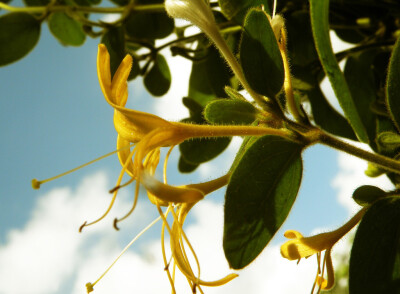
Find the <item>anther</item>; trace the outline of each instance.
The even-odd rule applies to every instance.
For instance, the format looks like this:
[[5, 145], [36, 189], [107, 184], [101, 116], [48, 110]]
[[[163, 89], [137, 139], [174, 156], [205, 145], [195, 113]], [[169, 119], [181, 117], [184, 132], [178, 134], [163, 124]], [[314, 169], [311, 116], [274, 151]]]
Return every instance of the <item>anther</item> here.
[[87, 222], [86, 220], [80, 227], [79, 229], [79, 233], [81, 233], [84, 227], [86, 226]]
[[87, 293], [89, 293], [93, 291], [94, 291], [94, 289], [92, 283], [89, 282], [87, 283], [86, 284]]
[[117, 224], [119, 220], [116, 218], [115, 217], [113, 224], [114, 229], [118, 231], [119, 231], [119, 229], [117, 225]]
[[32, 184], [32, 188], [35, 189], [39, 189], [41, 184], [41, 181], [39, 181], [36, 179], [32, 179], [31, 184]]

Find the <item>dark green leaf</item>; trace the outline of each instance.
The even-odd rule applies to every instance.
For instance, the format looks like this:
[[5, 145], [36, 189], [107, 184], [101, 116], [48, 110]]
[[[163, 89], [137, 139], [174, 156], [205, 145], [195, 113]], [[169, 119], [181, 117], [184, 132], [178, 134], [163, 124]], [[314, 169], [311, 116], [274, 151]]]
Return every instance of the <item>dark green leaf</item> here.
[[399, 97], [400, 89], [400, 39], [399, 37], [393, 50], [389, 65], [389, 68], [387, 78], [387, 87], [386, 89], [387, 105], [389, 113], [398, 130], [400, 130], [400, 101]]
[[247, 149], [234, 169], [226, 193], [223, 246], [225, 254], [230, 266], [235, 269], [243, 268], [253, 261], [261, 252], [268, 243], [285, 220], [294, 202], [299, 189], [302, 176], [302, 168], [301, 151], [303, 146], [280, 137], [274, 136], [265, 136], [248, 143]]
[[272, 14], [272, 9], [270, 9], [270, 1], [266, 0], [218, 0], [219, 4], [221, 8], [222, 13], [229, 19], [234, 19], [238, 23], [242, 25], [247, 12], [250, 8], [255, 7], [260, 7], [263, 5], [266, 12], [270, 15]]
[[382, 199], [373, 204], [368, 210], [364, 216], [360, 224], [356, 233], [351, 253], [350, 262], [349, 285], [350, 294], [366, 294], [389, 293], [400, 293], [400, 198], [397, 196]]
[[167, 93], [170, 87], [171, 83], [171, 75], [169, 67], [167, 62], [163, 55], [158, 54], [151, 68], [147, 73], [144, 78], [144, 84], [146, 88], [152, 95], [157, 97], [163, 95]]
[[317, 59], [318, 57], [313, 41], [310, 19], [309, 13], [302, 11], [298, 11], [291, 14], [287, 20], [285, 24], [288, 34], [288, 42], [287, 46], [289, 51], [291, 64], [294, 64], [304, 66]]
[[386, 192], [377, 187], [369, 185], [365, 185], [359, 187], [354, 191], [352, 196], [355, 202], [360, 205], [363, 206], [369, 205], [373, 203], [373, 202], [386, 195]]
[[110, 61], [111, 73], [113, 76], [121, 62], [125, 56], [125, 44], [124, 31], [123, 27], [113, 27], [106, 32], [101, 39], [101, 43], [105, 44], [107, 48], [110, 55]]
[[284, 80], [284, 71], [282, 58], [279, 49], [276, 38], [270, 24], [268, 17], [264, 11], [256, 9], [251, 9], [246, 17], [242, 39], [240, 45], [240, 59], [245, 77], [250, 86], [258, 93], [272, 98], [281, 90]]
[[313, 117], [316, 124], [328, 132], [339, 136], [354, 140], [356, 140], [356, 137], [352, 129], [347, 120], [334, 109], [327, 101], [324, 95], [318, 85], [318, 87], [306, 92], [305, 93], [311, 104]]
[[334, 54], [331, 45], [329, 31], [329, 0], [310, 0], [310, 13], [315, 45], [322, 65], [326, 75], [327, 75], [341, 107], [343, 110], [346, 117], [349, 121], [354, 131], [361, 142], [369, 143], [368, 133], [363, 123], [355, 103], [354, 102], [348, 86]]
[[0, 66], [7, 65], [20, 59], [30, 52], [38, 42], [40, 35], [40, 22], [30, 14], [24, 13], [9, 13], [0, 17]]
[[[229, 69], [217, 50], [213, 47], [205, 49], [207, 53], [200, 61], [193, 62], [189, 83], [189, 94], [188, 96], [197, 101], [200, 105], [205, 106], [210, 101], [216, 97], [222, 97], [226, 96], [224, 90], [225, 86], [229, 85], [230, 83], [231, 74]], [[202, 48], [199, 45], [198, 49]]]
[[371, 105], [376, 101], [376, 92], [374, 82], [374, 77], [372, 71], [372, 63], [377, 51], [365, 51], [360, 54], [354, 54], [348, 58], [345, 66], [344, 73], [345, 78], [349, 87], [350, 92], [362, 123], [367, 133], [370, 145], [375, 151], [376, 147], [375, 141], [376, 133], [376, 115], [371, 110]]
[[203, 107], [197, 102], [195, 100], [188, 97], [184, 97], [182, 100], [183, 104], [188, 108], [190, 114], [190, 118], [191, 122], [201, 124], [205, 122], [204, 118], [203, 117]]
[[228, 125], [233, 124], [242, 125], [246, 125], [250, 124], [256, 119], [257, 111], [253, 105], [248, 102], [240, 100], [223, 99], [219, 99], [213, 101], [208, 104], [204, 110], [204, 117], [209, 123], [216, 124], [221, 124]]
[[166, 15], [166, 13], [132, 13], [126, 20], [125, 25], [127, 34], [133, 38], [142, 39], [161, 39], [166, 37], [171, 34], [174, 28], [174, 20]]
[[180, 172], [183, 173], [190, 173], [194, 171], [199, 165], [200, 164], [193, 164], [189, 162], [186, 161], [183, 156], [180, 156], [178, 166]]
[[86, 36], [82, 28], [81, 24], [66, 14], [62, 12], [55, 12], [50, 15], [48, 19], [48, 25], [51, 32], [58, 40], [61, 44], [65, 45], [78, 46], [82, 45], [84, 43]]
[[224, 151], [231, 141], [231, 137], [221, 137], [219, 138], [198, 138], [186, 141], [180, 144], [179, 147], [181, 154], [184, 158], [186, 162], [196, 165], [206, 162], [216, 157], [223, 151]]

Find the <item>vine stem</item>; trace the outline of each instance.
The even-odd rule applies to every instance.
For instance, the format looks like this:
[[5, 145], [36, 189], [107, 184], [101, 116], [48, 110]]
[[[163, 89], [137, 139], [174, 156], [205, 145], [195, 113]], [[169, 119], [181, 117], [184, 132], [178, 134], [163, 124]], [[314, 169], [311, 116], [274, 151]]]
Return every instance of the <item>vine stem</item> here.
[[[116, 7], [95, 7], [79, 6], [57, 5], [53, 6], [51, 5], [47, 6], [27, 7], [17, 7], [8, 5], [4, 3], [0, 2], [0, 8], [4, 9], [11, 12], [17, 12], [38, 13], [42, 13], [46, 11], [51, 12], [77, 11], [91, 13], [124, 13], [128, 6]], [[128, 8], [133, 11], [152, 12], [163, 12], [165, 9], [163, 4], [148, 4], [144, 5], [133, 5]]]
[[338, 150], [343, 151], [350, 154], [374, 164], [384, 169], [400, 174], [400, 161], [394, 160], [385, 156], [367, 151], [360, 148], [354, 146], [336, 138], [318, 129], [317, 134], [307, 136], [309, 137], [316, 135], [313, 142], [318, 142]]

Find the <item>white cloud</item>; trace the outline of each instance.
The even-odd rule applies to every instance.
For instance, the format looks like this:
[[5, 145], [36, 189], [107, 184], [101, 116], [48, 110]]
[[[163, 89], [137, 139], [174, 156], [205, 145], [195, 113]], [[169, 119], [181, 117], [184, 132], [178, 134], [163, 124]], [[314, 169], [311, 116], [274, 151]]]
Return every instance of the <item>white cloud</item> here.
[[[381, 176], [377, 178], [371, 178], [365, 175], [364, 171], [367, 169], [367, 162], [356, 157], [347, 154], [343, 152], [338, 153], [338, 162], [339, 170], [332, 182], [332, 187], [338, 191], [338, 202], [348, 209], [349, 214], [353, 214], [361, 208], [353, 201], [352, 196], [353, 193], [356, 188], [362, 185], [375, 185], [383, 189], [391, 189], [393, 186], [386, 176]], [[359, 143], [358, 147], [363, 148], [367, 148]]]
[[[182, 103], [182, 98], [188, 96], [188, 89], [189, 79], [191, 71], [191, 62], [184, 58], [179, 56], [172, 57], [169, 50], [164, 50], [163, 53], [166, 58], [170, 68], [172, 79], [171, 86], [167, 94], [157, 101], [154, 105], [154, 110], [155, 114], [167, 120], [174, 121], [178, 121], [189, 116], [188, 110]], [[167, 40], [163, 41], [166, 42]]]
[[[83, 219], [92, 219], [98, 216], [108, 204], [110, 196], [106, 191], [110, 188], [105, 173], [99, 173], [85, 179], [75, 191], [67, 188], [55, 189], [41, 197], [34, 208], [31, 218], [24, 228], [9, 232], [6, 243], [0, 247], [0, 293], [7, 294], [84, 293], [86, 282], [95, 280], [110, 264], [126, 244], [127, 236], [133, 237], [136, 232], [150, 222], [152, 217], [149, 206], [140, 202], [132, 221], [128, 221], [119, 233], [114, 232], [111, 227], [111, 217], [89, 228], [85, 228], [84, 233], [78, 235], [77, 230]], [[279, 252], [279, 246], [270, 246], [252, 265], [239, 272], [240, 276], [227, 285], [219, 288], [204, 288], [206, 293], [242, 293], [246, 291], [250, 293], [288, 293], [309, 291], [315, 274], [316, 264], [312, 258], [297, 265], [282, 258]], [[163, 266], [159, 238], [148, 239], [130, 249], [95, 287], [95, 294], [108, 293], [171, 293]], [[185, 229], [199, 257], [202, 268], [202, 277], [209, 280], [219, 278], [230, 272], [222, 250], [223, 206], [204, 199], [191, 212], [192, 217]], [[131, 205], [122, 194], [115, 210], [119, 216]], [[188, 293], [188, 287], [182, 276], [178, 274], [178, 293]]]

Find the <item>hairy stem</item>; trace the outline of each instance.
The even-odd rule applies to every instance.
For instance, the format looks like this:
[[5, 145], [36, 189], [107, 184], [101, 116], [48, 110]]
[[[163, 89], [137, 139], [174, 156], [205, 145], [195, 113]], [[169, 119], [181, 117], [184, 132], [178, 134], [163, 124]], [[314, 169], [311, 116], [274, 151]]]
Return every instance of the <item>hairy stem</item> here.
[[355, 156], [359, 158], [363, 159], [376, 165], [384, 169], [400, 174], [400, 161], [395, 160], [382, 155], [363, 150], [345, 142], [338, 139], [324, 132], [320, 131], [319, 135], [317, 137], [316, 141], [323, 144], [328, 146]]

